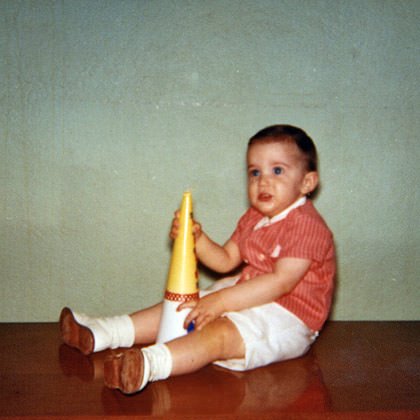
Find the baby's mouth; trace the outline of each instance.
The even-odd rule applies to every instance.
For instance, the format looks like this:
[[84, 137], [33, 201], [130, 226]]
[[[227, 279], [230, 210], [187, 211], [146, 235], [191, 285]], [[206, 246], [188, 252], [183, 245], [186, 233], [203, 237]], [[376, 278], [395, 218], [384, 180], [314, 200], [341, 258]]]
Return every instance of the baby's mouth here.
[[271, 194], [265, 193], [260, 193], [258, 196], [258, 200], [261, 201], [266, 202], [271, 200], [272, 196]]

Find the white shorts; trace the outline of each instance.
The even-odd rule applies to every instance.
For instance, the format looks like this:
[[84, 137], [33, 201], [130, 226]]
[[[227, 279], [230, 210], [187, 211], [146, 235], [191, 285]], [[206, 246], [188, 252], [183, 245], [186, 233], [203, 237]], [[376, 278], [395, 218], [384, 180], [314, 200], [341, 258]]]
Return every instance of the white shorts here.
[[[232, 370], [244, 371], [266, 365], [275, 362], [296, 358], [306, 353], [317, 337], [317, 333], [309, 329], [300, 319], [277, 303], [271, 303], [236, 312], [226, 313], [222, 315], [231, 320], [237, 328], [244, 342], [246, 351], [245, 358], [241, 359], [233, 359], [213, 362], [216, 364]], [[214, 285], [200, 292], [200, 296], [233, 286], [239, 278], [235, 276], [216, 281]]]

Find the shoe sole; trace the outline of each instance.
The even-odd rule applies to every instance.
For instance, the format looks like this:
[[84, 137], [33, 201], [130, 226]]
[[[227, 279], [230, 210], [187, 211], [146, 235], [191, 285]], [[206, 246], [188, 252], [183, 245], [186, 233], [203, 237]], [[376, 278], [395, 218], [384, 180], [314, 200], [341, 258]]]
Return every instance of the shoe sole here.
[[72, 312], [69, 308], [64, 308], [60, 315], [59, 324], [61, 337], [64, 343], [81, 351], [84, 355], [88, 355], [93, 353], [94, 347], [94, 337], [92, 333], [88, 328], [84, 326], [79, 324], [76, 320]]
[[104, 362], [104, 379], [106, 387], [113, 389], [118, 389], [126, 394], [133, 394], [141, 390], [144, 374], [144, 356], [140, 349], [131, 349], [119, 355], [107, 358]]

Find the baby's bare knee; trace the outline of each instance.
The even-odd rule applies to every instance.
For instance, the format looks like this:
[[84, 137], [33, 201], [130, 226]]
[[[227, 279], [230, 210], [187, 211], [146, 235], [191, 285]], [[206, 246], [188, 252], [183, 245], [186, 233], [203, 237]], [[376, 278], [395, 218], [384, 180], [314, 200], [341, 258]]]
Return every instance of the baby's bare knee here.
[[245, 347], [241, 336], [235, 324], [227, 318], [221, 317], [214, 321], [208, 325], [209, 332], [213, 338], [214, 345], [218, 348], [218, 352], [221, 359], [240, 358], [244, 357], [245, 353]]

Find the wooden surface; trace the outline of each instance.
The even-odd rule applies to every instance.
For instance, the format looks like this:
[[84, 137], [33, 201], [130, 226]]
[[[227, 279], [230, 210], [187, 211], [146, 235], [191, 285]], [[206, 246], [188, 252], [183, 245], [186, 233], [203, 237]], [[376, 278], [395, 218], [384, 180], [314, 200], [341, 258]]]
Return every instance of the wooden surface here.
[[117, 419], [236, 419], [420, 419], [420, 322], [329, 322], [309, 353], [301, 358], [242, 373], [234, 372], [211, 366], [196, 373], [149, 384], [143, 392], [130, 397], [103, 387], [102, 362], [108, 351], [87, 357], [60, 343], [57, 324], [0, 324], [0, 418]]

